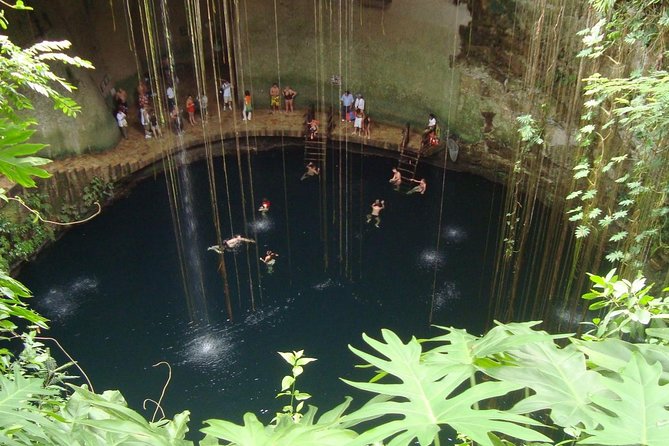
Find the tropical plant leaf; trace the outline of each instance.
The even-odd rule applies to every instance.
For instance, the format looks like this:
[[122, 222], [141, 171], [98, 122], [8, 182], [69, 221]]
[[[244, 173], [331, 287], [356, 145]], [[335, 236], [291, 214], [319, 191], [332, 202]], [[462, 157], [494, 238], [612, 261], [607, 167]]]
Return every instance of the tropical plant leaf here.
[[[25, 377], [21, 375], [20, 368], [16, 365], [13, 374], [0, 374], [0, 431], [2, 435], [0, 439], [0, 444], [51, 444], [68, 445], [66, 437], [54, 420], [38, 409], [37, 404], [41, 399], [51, 397], [57, 393], [55, 390], [44, 388], [43, 379], [32, 377]], [[24, 439], [25, 441], [12, 441], [11, 438]]]
[[71, 386], [75, 392], [69, 399], [64, 412], [72, 426], [72, 434], [75, 438], [79, 437], [91, 439], [95, 438], [105, 442], [100, 444], [140, 444], [162, 446], [182, 446], [192, 445], [192, 442], [183, 439], [187, 430], [186, 426], [189, 416], [188, 410], [178, 414], [173, 422], [166, 420], [153, 423], [149, 422], [141, 415], [128, 407], [122, 395], [117, 391], [106, 391], [99, 395], [89, 391], [83, 387]]
[[[229, 442], [233, 445], [246, 446], [312, 446], [316, 445], [331, 446], [339, 446], [347, 444], [357, 436], [355, 432], [339, 426], [339, 415], [335, 416], [330, 412], [324, 415], [318, 423], [313, 424], [316, 409], [312, 405], [306, 414], [298, 421], [294, 421], [289, 415], [279, 414], [277, 425], [265, 427], [253, 413], [244, 414], [244, 425], [240, 426], [224, 420], [208, 420], [204, 422], [210, 426], [200, 429], [209, 439], [212, 437]], [[350, 403], [349, 399], [332, 410], [336, 413], [344, 410]]]
[[46, 146], [43, 144], [31, 144], [26, 142], [35, 131], [28, 128], [31, 124], [30, 122], [19, 122], [15, 123], [3, 118], [0, 118], [0, 160], [0, 174], [5, 176], [10, 180], [19, 184], [25, 187], [34, 187], [36, 184], [32, 177], [36, 177], [45, 178], [51, 175], [44, 169], [36, 167], [49, 163], [49, 159], [31, 156]]
[[650, 365], [639, 353], [633, 353], [631, 360], [618, 376], [611, 377], [603, 376], [603, 383], [612, 392], [592, 396], [593, 401], [607, 410], [598, 417], [599, 426], [584, 431], [591, 436], [582, 440], [578, 444], [618, 445], [666, 446], [669, 442], [669, 411], [666, 407], [669, 403], [669, 384], [660, 385], [662, 366], [657, 363]]
[[387, 401], [371, 401], [358, 410], [344, 417], [348, 421], [363, 421], [389, 415], [402, 417], [402, 419], [384, 423], [363, 433], [349, 445], [364, 445], [392, 438], [390, 445], [410, 445], [416, 438], [421, 445], [427, 446], [432, 443], [443, 425], [449, 425], [460, 433], [485, 446], [494, 446], [487, 432], [496, 432], [504, 435], [529, 441], [551, 441], [542, 434], [522, 425], [540, 426], [538, 422], [512, 413], [495, 410], [479, 410], [472, 408], [480, 402], [504, 395], [521, 387], [517, 384], [501, 382], [486, 382], [461, 391], [461, 385], [469, 380], [469, 369], [463, 368], [453, 370], [434, 362], [421, 361], [421, 344], [413, 337], [406, 345], [390, 330], [382, 330], [383, 343], [363, 334], [364, 341], [383, 357], [366, 353], [353, 347], [348, 346], [356, 355], [379, 369], [399, 379], [388, 384], [344, 381], [356, 388], [393, 397]]
[[597, 419], [600, 411], [593, 406], [591, 397], [606, 391], [599, 374], [587, 369], [584, 354], [570, 346], [561, 350], [555, 343], [528, 344], [510, 355], [517, 361], [516, 367], [504, 367], [489, 370], [490, 375], [499, 379], [532, 389], [535, 393], [516, 404], [512, 410], [516, 413], [529, 413], [541, 410], [550, 410], [551, 419], [559, 426], [570, 429], [581, 424], [594, 429], [597, 425]]
[[574, 345], [587, 356], [590, 368], [596, 370], [601, 369], [616, 373], [623, 369], [632, 359], [633, 354], [638, 354], [642, 356], [650, 363], [659, 363], [662, 367], [662, 378], [663, 382], [669, 382], [669, 347], [665, 345], [643, 344], [635, 344], [618, 339], [613, 338], [609, 338], [601, 341], [591, 341], [573, 340]]

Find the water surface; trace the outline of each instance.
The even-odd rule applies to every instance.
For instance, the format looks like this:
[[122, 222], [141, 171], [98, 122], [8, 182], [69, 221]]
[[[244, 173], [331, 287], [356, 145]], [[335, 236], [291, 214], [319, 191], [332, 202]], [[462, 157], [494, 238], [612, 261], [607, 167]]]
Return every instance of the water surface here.
[[[360, 396], [337, 378], [367, 379], [370, 372], [353, 369], [357, 361], [346, 345], [363, 346], [361, 332], [377, 337], [381, 328], [392, 328], [404, 337], [430, 335], [429, 317], [432, 306], [434, 324], [467, 328], [474, 333], [482, 332], [486, 323], [491, 258], [494, 253], [494, 237], [500, 198], [499, 187], [472, 175], [448, 172], [442, 189], [442, 170], [421, 165], [417, 174], [428, 179], [427, 194], [409, 196], [393, 191], [387, 180], [395, 161], [375, 156], [334, 155], [322, 177], [299, 181], [304, 168], [300, 148], [285, 149], [285, 172], [281, 150], [252, 155], [253, 195], [245, 158], [242, 164], [244, 198], [247, 211], [246, 226], [242, 213], [242, 191], [234, 158], [227, 159], [230, 206], [234, 214], [230, 219], [221, 158], [215, 161], [222, 232], [227, 237], [234, 231], [255, 238], [260, 252], [270, 248], [281, 254], [273, 274], [268, 276], [254, 249], [225, 254], [233, 302], [234, 321], [228, 321], [217, 255], [206, 248], [216, 242], [205, 163], [189, 165], [192, 216], [181, 215], [183, 232], [197, 230], [197, 236], [186, 234], [184, 241], [188, 275], [201, 268], [202, 284], [191, 288], [191, 310], [185, 295], [165, 177], [145, 180], [91, 223], [74, 228], [24, 269], [20, 277], [34, 293], [33, 305], [51, 321], [51, 331], [86, 370], [97, 391], [119, 388], [133, 407], [139, 411], [144, 398], [158, 399], [167, 375], [166, 368], [152, 365], [164, 360], [172, 366], [172, 379], [163, 403], [168, 416], [188, 408], [192, 413], [191, 431], [197, 430], [204, 418], [226, 418], [240, 423], [244, 412], [264, 414], [267, 422], [283, 404], [274, 398], [287, 366], [275, 352], [304, 349], [307, 355], [318, 358], [300, 378], [298, 388], [314, 395], [311, 403], [325, 410], [340, 402], [344, 395]], [[385, 198], [386, 206], [380, 228], [365, 224], [365, 216], [374, 198]], [[267, 220], [251, 211], [251, 198], [258, 207], [263, 196], [271, 199], [272, 207]], [[328, 235], [329, 269], [324, 269], [324, 224]], [[340, 189], [347, 221], [338, 219]], [[342, 165], [349, 166], [348, 175], [337, 175]], [[250, 308], [251, 289], [257, 310]], [[183, 204], [186, 196], [183, 190], [178, 197]], [[198, 224], [186, 225], [188, 217]], [[322, 190], [319, 181], [328, 182]]]

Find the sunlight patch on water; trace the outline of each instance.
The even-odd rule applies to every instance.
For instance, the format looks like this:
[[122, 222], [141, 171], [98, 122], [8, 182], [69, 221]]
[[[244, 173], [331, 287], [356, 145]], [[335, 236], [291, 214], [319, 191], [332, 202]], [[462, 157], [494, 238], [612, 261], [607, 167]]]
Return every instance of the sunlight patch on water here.
[[180, 348], [181, 363], [190, 365], [197, 369], [205, 370], [214, 369], [224, 369], [229, 365], [235, 363], [235, 354], [234, 356], [235, 343], [231, 332], [230, 327], [222, 327], [211, 324], [200, 326], [190, 324], [191, 329], [190, 333], [185, 333], [186, 338], [184, 343]]
[[341, 282], [333, 280], [329, 277], [328, 279], [312, 286], [312, 290], [313, 289], [317, 291], [323, 291], [332, 288], [338, 288], [342, 286]]
[[459, 300], [461, 299], [461, 293], [456, 283], [451, 281], [445, 281], [436, 291], [434, 297], [434, 310], [441, 310], [446, 308], [449, 304], [449, 302]]
[[248, 230], [255, 235], [269, 232], [274, 226], [273, 220], [269, 217], [260, 217], [254, 221], [247, 223]]
[[46, 295], [40, 297], [36, 306], [45, 316], [53, 321], [63, 323], [68, 319], [75, 315], [80, 306], [86, 301], [90, 293], [95, 292], [98, 286], [98, 279], [87, 277], [81, 277], [64, 286], [50, 288]]
[[426, 249], [421, 252], [419, 256], [419, 267], [422, 269], [430, 269], [439, 268], [443, 266], [445, 262], [445, 258], [444, 254], [437, 251], [433, 249]]
[[442, 232], [442, 236], [447, 244], [457, 244], [462, 242], [467, 239], [467, 234], [463, 228], [456, 226], [452, 225], [448, 225], [443, 228]]

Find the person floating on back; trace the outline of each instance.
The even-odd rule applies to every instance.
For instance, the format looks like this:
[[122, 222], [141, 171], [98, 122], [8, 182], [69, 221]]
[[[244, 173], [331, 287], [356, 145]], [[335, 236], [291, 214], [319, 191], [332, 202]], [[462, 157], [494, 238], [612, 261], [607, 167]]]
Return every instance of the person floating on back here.
[[307, 178], [319, 175], [320, 171], [320, 168], [316, 166], [313, 162], [309, 162], [306, 166], [306, 170], [305, 172], [302, 176], [300, 180], [302, 181], [306, 179]]

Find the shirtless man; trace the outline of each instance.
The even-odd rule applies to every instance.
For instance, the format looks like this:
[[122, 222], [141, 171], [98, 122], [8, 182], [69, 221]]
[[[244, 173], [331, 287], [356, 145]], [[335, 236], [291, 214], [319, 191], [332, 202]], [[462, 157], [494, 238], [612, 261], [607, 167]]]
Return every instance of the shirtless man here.
[[279, 111], [280, 103], [280, 91], [279, 87], [275, 82], [271, 87], [269, 91], [270, 99], [270, 105], [271, 113], [275, 112], [274, 111], [278, 112]]
[[380, 213], [385, 207], [384, 200], [376, 199], [371, 205], [371, 213], [367, 215], [366, 223], [370, 223], [374, 218], [375, 222], [375, 227], [379, 228], [381, 220], [380, 217]]
[[217, 253], [221, 255], [225, 249], [229, 251], [234, 250], [238, 247], [243, 243], [255, 243], [255, 240], [247, 238], [245, 238], [240, 235], [236, 235], [229, 239], [224, 240], [222, 245], [215, 245], [208, 247], [208, 249]]
[[306, 166], [306, 171], [301, 178], [301, 181], [305, 180], [306, 178], [319, 175], [320, 171], [320, 168], [316, 166], [313, 162], [309, 162]]
[[260, 262], [261, 260], [267, 267], [267, 271], [269, 274], [273, 273], [273, 268], [276, 262], [276, 258], [278, 257], [278, 254], [270, 250], [267, 250], [265, 256], [260, 258]]
[[411, 194], [416, 193], [424, 194], [426, 190], [427, 186], [426, 181], [423, 179], [419, 180], [411, 179], [410, 181], [418, 183], [417, 185], [407, 192], [407, 194]]
[[389, 181], [390, 184], [392, 184], [395, 190], [399, 190], [400, 186], [402, 182], [402, 177], [400, 173], [397, 169], [398, 168], [393, 168], [392, 171], [393, 173], [391, 178]]

